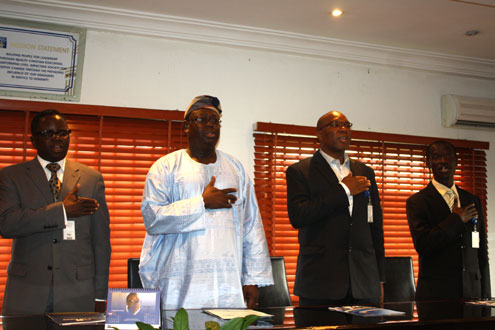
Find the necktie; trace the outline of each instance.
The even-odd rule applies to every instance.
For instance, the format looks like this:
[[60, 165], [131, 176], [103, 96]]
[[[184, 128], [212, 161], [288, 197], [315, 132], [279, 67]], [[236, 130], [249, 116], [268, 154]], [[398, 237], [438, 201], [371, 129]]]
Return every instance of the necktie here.
[[45, 166], [51, 171], [51, 176], [49, 180], [49, 184], [53, 195], [55, 200], [57, 200], [61, 187], [61, 183], [57, 176], [57, 172], [60, 168], [60, 165], [57, 163], [50, 163]]
[[453, 190], [450, 189], [445, 192], [444, 196], [449, 207], [451, 211], [455, 200], [455, 195]]

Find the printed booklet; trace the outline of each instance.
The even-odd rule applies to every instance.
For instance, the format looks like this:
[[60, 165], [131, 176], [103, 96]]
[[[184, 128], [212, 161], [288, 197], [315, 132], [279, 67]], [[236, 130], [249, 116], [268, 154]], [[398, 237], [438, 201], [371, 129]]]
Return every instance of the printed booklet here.
[[366, 317], [387, 316], [396, 316], [405, 315], [405, 313], [403, 312], [393, 310], [374, 307], [366, 306], [342, 306], [338, 307], [329, 307], [329, 310], [332, 311], [342, 312], [350, 314], [355, 315]]
[[116, 327], [120, 329], [137, 329], [136, 322], [143, 322], [151, 325], [157, 329], [160, 325], [161, 314], [160, 303], [160, 291], [157, 289], [146, 289], [128, 288], [122, 289], [114, 288], [110, 288], [108, 294], [105, 329], [109, 329], [112, 327]]
[[59, 313], [47, 313], [48, 318], [57, 324], [61, 326], [79, 325], [88, 324], [103, 324], [105, 321], [105, 315], [102, 313], [92, 312], [82, 313], [78, 313], [63, 312]]

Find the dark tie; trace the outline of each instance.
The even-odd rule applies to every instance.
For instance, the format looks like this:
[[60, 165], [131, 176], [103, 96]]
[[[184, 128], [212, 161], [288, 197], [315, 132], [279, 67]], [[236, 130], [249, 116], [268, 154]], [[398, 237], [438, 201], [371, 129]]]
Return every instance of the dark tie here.
[[51, 176], [49, 180], [49, 184], [53, 195], [55, 200], [57, 200], [61, 187], [61, 183], [58, 178], [57, 176], [57, 172], [60, 168], [60, 165], [57, 163], [50, 163], [45, 166], [51, 171]]

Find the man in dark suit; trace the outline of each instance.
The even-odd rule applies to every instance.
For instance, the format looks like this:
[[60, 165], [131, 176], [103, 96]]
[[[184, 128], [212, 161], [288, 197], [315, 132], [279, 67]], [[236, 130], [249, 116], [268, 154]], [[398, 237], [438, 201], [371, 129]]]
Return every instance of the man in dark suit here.
[[380, 283], [384, 281], [384, 246], [382, 212], [374, 172], [370, 167], [349, 158], [345, 152], [349, 147], [351, 139], [351, 124], [343, 113], [332, 111], [319, 118], [317, 125], [317, 136], [321, 147], [313, 156], [290, 166], [286, 171], [288, 199], [288, 212], [292, 226], [299, 230], [298, 236], [300, 247], [297, 265], [294, 293], [300, 297], [300, 305], [326, 305], [371, 304], [379, 303], [382, 291]]
[[5, 238], [13, 238], [11, 260], [7, 270], [8, 276], [2, 310], [2, 315], [41, 314], [47, 312], [95, 311], [95, 299], [106, 299], [110, 256], [109, 215], [105, 199], [103, 178], [100, 173], [84, 165], [66, 159], [70, 141], [70, 131], [64, 116], [55, 110], [45, 110], [34, 117], [31, 124], [31, 142], [37, 150], [37, 157], [30, 161], [0, 169], [0, 234]]
[[479, 198], [453, 184], [457, 159], [455, 147], [446, 141], [436, 141], [427, 147], [426, 156], [427, 164], [433, 174], [433, 179], [428, 186], [408, 199], [406, 204], [408, 221], [415, 247], [419, 255], [419, 270], [416, 300], [426, 300], [468, 298], [487, 298], [491, 297], [487, 247], [486, 226]]

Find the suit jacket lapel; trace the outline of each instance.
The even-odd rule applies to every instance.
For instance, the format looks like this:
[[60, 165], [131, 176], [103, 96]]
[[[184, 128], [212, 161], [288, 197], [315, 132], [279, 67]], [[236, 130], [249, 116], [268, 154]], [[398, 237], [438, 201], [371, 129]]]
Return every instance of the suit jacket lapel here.
[[442, 196], [435, 187], [431, 181], [426, 188], [427, 189], [425, 189], [428, 194], [427, 198], [436, 209], [443, 214], [447, 213], [451, 213], [450, 209], [448, 205]]
[[44, 170], [39, 162], [37, 158], [35, 158], [27, 163], [26, 164], [26, 176], [29, 177], [40, 192], [39, 196], [43, 196], [47, 204], [53, 203], [53, 196]]
[[314, 155], [310, 167], [310, 175], [315, 172], [316, 177], [312, 178], [311, 182], [318, 186], [335, 185], [339, 183], [339, 179], [323, 156], [321, 154], [318, 150]]
[[354, 177], [355, 176], [364, 176], [364, 173], [362, 173], [361, 168], [362, 167], [357, 166], [357, 161], [353, 160], [354, 159], [349, 159], [350, 163], [350, 169]]
[[62, 200], [74, 187], [77, 183], [80, 177], [79, 168], [78, 168], [76, 163], [71, 161], [67, 159], [65, 164], [64, 177], [60, 194], [59, 200]]
[[[354, 160], [349, 158], [350, 165], [350, 169], [353, 176], [363, 176], [366, 174], [361, 170], [362, 168], [361, 166], [357, 166], [357, 161]], [[359, 199], [364, 198], [364, 194], [360, 194], [353, 196], [353, 200], [352, 215], [356, 214], [356, 208], [358, 204]]]
[[[312, 173], [316, 174], [317, 178], [321, 176], [330, 185], [338, 183], [338, 179], [334, 172], [328, 163], [323, 157], [318, 150], [313, 156], [311, 161], [309, 174], [313, 174]], [[318, 180], [320, 186], [324, 183], [320, 181], [322, 180]]]
[[461, 203], [461, 207], [463, 207], [473, 202], [473, 201], [469, 195], [465, 193], [465, 191], [460, 188], [456, 185], [457, 190], [459, 195], [459, 198]]

